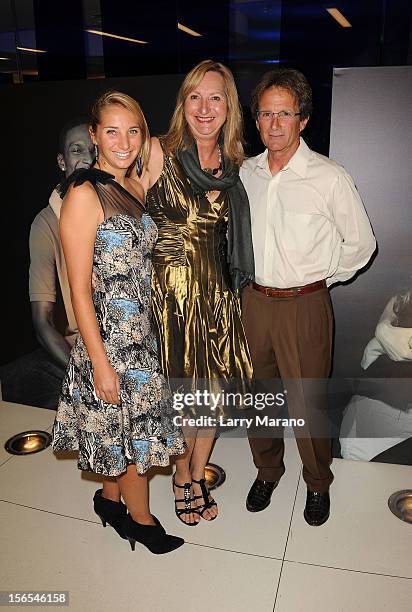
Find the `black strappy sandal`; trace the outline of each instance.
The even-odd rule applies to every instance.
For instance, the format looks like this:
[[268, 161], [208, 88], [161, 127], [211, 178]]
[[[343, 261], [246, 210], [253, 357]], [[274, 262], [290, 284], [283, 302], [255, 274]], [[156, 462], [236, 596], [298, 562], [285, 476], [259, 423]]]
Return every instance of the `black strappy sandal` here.
[[[178, 485], [175, 481], [175, 474], [173, 474], [172, 483], [173, 487], [175, 487], [179, 489], [183, 489], [183, 498], [179, 499], [175, 498], [175, 513], [177, 517], [181, 522], [187, 526], [197, 526], [200, 521], [194, 522], [187, 522], [182, 519], [182, 515], [187, 515], [191, 513], [199, 514], [198, 509], [193, 509], [191, 505], [195, 498], [191, 496], [191, 483], [186, 483], [183, 485]], [[184, 508], [177, 508], [177, 503], [184, 503]], [[173, 490], [175, 495], [174, 488]]]
[[203, 499], [203, 504], [199, 505], [196, 510], [201, 517], [205, 520], [209, 521], [209, 522], [217, 518], [217, 515], [208, 519], [204, 518], [203, 515], [204, 512], [214, 506], [217, 506], [217, 502], [213, 499], [206, 485], [205, 479], [196, 480], [192, 478], [192, 482], [199, 485], [203, 494], [199, 496], [194, 496], [194, 500]]

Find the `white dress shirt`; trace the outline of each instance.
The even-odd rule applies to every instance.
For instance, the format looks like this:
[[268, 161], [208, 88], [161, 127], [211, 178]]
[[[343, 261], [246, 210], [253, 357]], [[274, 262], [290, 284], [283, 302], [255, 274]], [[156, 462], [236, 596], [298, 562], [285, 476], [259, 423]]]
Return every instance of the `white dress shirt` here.
[[300, 286], [325, 279], [328, 286], [339, 281], [346, 281], [368, 262], [376, 247], [376, 242], [364, 207], [351, 177], [340, 165], [324, 156], [310, 150], [301, 138], [300, 145], [286, 166], [273, 177], [269, 169], [267, 148], [261, 155], [245, 160], [240, 170], [240, 176], [248, 195], [250, 203], [256, 282], [265, 286], [283, 288]]

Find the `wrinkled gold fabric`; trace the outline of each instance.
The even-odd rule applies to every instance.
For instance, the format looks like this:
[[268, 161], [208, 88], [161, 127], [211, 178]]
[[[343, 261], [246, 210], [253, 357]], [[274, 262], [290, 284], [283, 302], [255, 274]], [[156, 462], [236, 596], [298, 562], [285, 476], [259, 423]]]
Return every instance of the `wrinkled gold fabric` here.
[[194, 195], [188, 180], [176, 158], [165, 156], [164, 167], [160, 178], [147, 194], [148, 211], [158, 228], [158, 239], [153, 256], [152, 291], [152, 304], [155, 322], [159, 331], [161, 361], [166, 375], [171, 379], [190, 378], [194, 381], [198, 379], [252, 379], [252, 369], [249, 351], [241, 319], [239, 299], [228, 288], [229, 274], [226, 262], [226, 235], [228, 215], [228, 206], [224, 194], [220, 194], [215, 202], [210, 203], [206, 196], [200, 197]]

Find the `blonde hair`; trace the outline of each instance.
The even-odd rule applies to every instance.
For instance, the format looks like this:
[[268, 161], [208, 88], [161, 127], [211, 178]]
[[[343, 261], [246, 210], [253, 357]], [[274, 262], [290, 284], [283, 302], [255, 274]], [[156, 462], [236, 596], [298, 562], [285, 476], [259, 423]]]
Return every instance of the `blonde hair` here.
[[207, 72], [215, 72], [221, 75], [224, 81], [224, 91], [227, 102], [227, 117], [224, 127], [224, 157], [238, 165], [244, 160], [243, 141], [243, 124], [242, 113], [232, 72], [223, 64], [209, 60], [204, 60], [193, 68], [186, 76], [177, 94], [176, 107], [172, 117], [168, 131], [164, 138], [165, 154], [173, 154], [179, 149], [186, 149], [192, 144], [193, 138], [188, 127], [184, 112], [184, 104], [189, 94], [198, 87]]
[[133, 113], [138, 117], [138, 121], [142, 134], [142, 147], [140, 153], [143, 165], [146, 166], [149, 158], [150, 146], [150, 136], [148, 126], [142, 110], [138, 102], [129, 95], [119, 91], [113, 90], [109, 90], [102, 94], [94, 103], [92, 107], [89, 125], [94, 134], [101, 119], [101, 112], [107, 107], [113, 105], [118, 105]]

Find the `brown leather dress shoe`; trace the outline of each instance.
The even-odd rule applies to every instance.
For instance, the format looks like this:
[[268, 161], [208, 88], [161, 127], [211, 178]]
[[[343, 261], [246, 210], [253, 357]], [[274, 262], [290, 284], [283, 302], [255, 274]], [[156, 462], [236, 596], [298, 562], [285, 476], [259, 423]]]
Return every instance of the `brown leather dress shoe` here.
[[306, 505], [304, 511], [304, 517], [307, 523], [312, 526], [320, 526], [328, 520], [330, 512], [330, 503], [329, 492], [321, 493], [307, 490], [307, 496]]
[[251, 487], [246, 500], [246, 507], [249, 512], [260, 512], [269, 506], [271, 500], [271, 496], [279, 481], [268, 481], [256, 479]]

